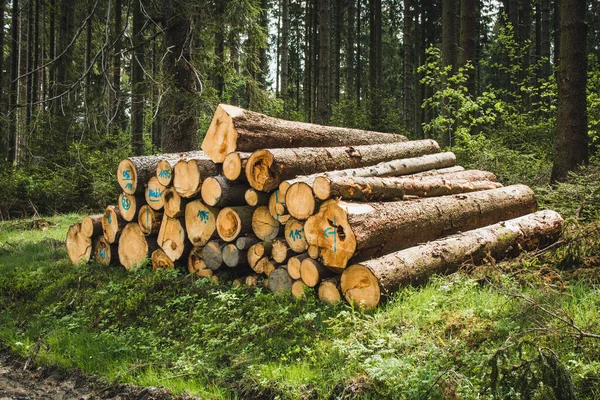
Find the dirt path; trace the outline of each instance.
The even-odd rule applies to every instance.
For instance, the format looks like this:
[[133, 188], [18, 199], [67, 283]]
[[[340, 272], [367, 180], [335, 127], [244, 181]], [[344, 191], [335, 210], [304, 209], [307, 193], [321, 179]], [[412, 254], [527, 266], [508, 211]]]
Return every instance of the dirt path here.
[[66, 371], [57, 367], [28, 365], [27, 369], [24, 369], [26, 361], [17, 357], [5, 350], [0, 350], [0, 400], [28, 400], [89, 399], [166, 400], [177, 399], [165, 390], [158, 388], [138, 388], [127, 385], [109, 385], [94, 377], [87, 376], [77, 371]]

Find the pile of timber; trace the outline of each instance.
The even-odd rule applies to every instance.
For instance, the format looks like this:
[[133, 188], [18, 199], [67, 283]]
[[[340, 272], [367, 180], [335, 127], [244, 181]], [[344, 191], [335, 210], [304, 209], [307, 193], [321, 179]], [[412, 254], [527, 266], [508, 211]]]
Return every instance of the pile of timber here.
[[126, 158], [119, 163], [116, 177], [122, 190], [116, 205], [109, 205], [103, 215], [88, 216], [68, 229], [67, 251], [72, 263], [95, 261], [102, 264], [119, 264], [130, 270], [150, 262], [153, 269], [186, 266], [189, 272], [200, 277], [229, 276], [235, 285], [264, 286], [275, 292], [290, 291], [298, 299], [315, 290], [320, 299], [331, 304], [344, 299], [370, 309], [400, 286], [421, 283], [431, 275], [454, 272], [464, 264], [499, 259], [555, 242], [561, 234], [563, 219], [555, 211], [538, 211], [534, 191], [523, 185], [503, 187], [490, 172], [465, 169], [457, 165], [454, 153], [441, 151], [435, 140], [408, 140], [401, 135], [286, 121], [227, 105], [218, 106], [200, 151]]

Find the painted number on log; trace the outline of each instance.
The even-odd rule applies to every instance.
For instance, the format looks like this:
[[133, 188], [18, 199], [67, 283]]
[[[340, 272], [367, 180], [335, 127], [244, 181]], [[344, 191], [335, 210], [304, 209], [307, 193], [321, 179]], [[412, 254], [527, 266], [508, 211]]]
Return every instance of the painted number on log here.
[[197, 214], [197, 215], [201, 222], [207, 223], [209, 219], [209, 213], [210, 212], [206, 211], [199, 210]]
[[128, 169], [123, 171], [122, 170], [123, 180], [127, 181], [131, 181], [132, 180], [131, 175], [131, 170]]
[[125, 185], [125, 189], [132, 190], [133, 190], [133, 187], [132, 183], [128, 183]]
[[105, 248], [102, 248], [99, 253], [100, 256], [103, 260], [106, 256]]
[[112, 224], [112, 218], [111, 214], [108, 214], [107, 218], [108, 224]]
[[131, 206], [131, 202], [127, 197], [123, 196], [121, 200], [121, 204], [124, 210], [129, 210]]
[[162, 193], [160, 190], [161, 189], [150, 189], [149, 192], [149, 197], [151, 202], [159, 202], [159, 200], [157, 200], [161, 197]]
[[300, 229], [292, 230], [289, 232], [289, 237], [294, 241], [298, 240], [302, 240], [302, 233], [304, 232], [304, 228]]
[[171, 172], [168, 170], [161, 170], [158, 175], [159, 178], [165, 178], [170, 179], [171, 177]]
[[328, 238], [333, 235], [334, 246], [333, 248], [334, 254], [337, 250], [337, 231], [336, 218], [334, 215], [333, 227], [328, 227], [324, 229], [324, 234], [326, 238]]

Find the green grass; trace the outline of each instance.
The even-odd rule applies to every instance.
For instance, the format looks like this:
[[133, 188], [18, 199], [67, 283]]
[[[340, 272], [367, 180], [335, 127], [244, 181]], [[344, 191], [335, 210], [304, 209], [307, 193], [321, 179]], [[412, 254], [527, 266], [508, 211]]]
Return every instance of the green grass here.
[[[34, 355], [38, 361], [101, 375], [109, 381], [167, 387], [175, 393], [188, 393], [215, 399], [242, 398], [333, 398], [440, 399], [444, 398], [561, 399], [594, 399], [600, 397], [600, 339], [580, 337], [573, 324], [587, 333], [600, 334], [600, 257], [600, 225], [593, 211], [582, 214], [584, 221], [569, 219], [565, 231], [565, 245], [540, 257], [525, 255], [514, 261], [465, 270], [447, 277], [435, 277], [422, 287], [401, 289], [376, 311], [366, 313], [343, 304], [331, 308], [312, 297], [300, 302], [289, 296], [197, 280], [178, 270], [153, 273], [146, 269], [131, 273], [118, 268], [90, 265], [71, 266], [61, 244], [68, 226], [83, 216], [73, 215], [0, 223], [0, 342], [25, 356]], [[541, 204], [560, 209], [566, 216], [574, 216], [581, 199], [593, 204], [595, 169], [591, 167], [557, 190], [570, 194], [562, 198], [553, 191], [541, 191]]]

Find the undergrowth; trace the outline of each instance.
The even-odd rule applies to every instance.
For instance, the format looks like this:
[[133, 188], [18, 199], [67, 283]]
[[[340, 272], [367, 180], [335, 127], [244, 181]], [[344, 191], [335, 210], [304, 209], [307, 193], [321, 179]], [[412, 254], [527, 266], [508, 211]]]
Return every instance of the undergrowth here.
[[600, 397], [600, 274], [600, 223], [597, 219], [598, 166], [592, 165], [553, 191], [540, 189], [540, 204], [560, 210], [567, 219], [562, 245], [542, 254], [526, 254], [513, 261], [465, 269], [451, 276], [435, 277], [422, 287], [406, 287], [395, 294], [374, 312], [365, 312], [342, 303], [331, 308], [312, 297], [300, 302], [288, 295], [274, 295], [261, 289], [238, 288], [197, 279], [177, 270], [152, 272], [144, 268], [134, 273], [94, 264], [71, 266], [62, 244], [67, 226], [82, 217], [75, 214], [42, 219], [0, 222], [0, 341], [23, 356], [105, 377], [108, 381], [164, 386], [176, 393], [188, 393], [210, 398], [455, 399], [594, 399]]

